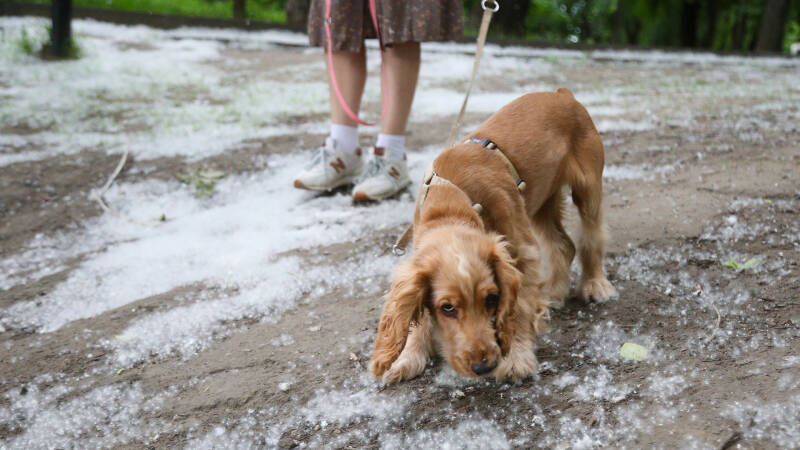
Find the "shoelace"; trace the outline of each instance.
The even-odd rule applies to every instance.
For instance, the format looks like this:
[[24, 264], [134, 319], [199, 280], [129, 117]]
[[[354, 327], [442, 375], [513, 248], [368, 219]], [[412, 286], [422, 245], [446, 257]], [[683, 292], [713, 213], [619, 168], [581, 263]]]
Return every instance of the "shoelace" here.
[[321, 163], [324, 167], [326, 165], [328, 160], [331, 159], [332, 153], [333, 152], [323, 145], [317, 149], [317, 152], [313, 154], [311, 162], [307, 165], [307, 169], [311, 169]]
[[356, 182], [360, 182], [385, 172], [385, 170], [390, 164], [386, 159], [382, 158], [375, 157], [368, 160], [366, 166]]

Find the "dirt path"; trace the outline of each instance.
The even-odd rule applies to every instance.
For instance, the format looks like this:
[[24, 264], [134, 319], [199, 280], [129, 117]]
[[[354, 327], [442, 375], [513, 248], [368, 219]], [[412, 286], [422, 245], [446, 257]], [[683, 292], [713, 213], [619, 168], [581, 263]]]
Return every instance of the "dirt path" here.
[[[11, 106], [0, 111], [0, 269], [0, 448], [63, 448], [72, 446], [230, 448], [268, 447], [709, 448], [797, 448], [800, 435], [800, 90], [796, 83], [800, 65], [786, 61], [640, 53], [604, 54], [534, 50], [508, 57], [493, 47], [467, 122], [474, 125], [517, 93], [568, 86], [594, 117], [606, 145], [605, 199], [611, 240], [607, 270], [622, 296], [615, 302], [585, 305], [574, 299], [553, 314], [551, 329], [538, 342], [539, 376], [519, 383], [461, 380], [437, 360], [418, 380], [382, 387], [365, 372], [382, 302], [396, 258], [385, 251], [412, 216], [413, 192], [381, 205], [353, 206], [344, 192], [321, 197], [293, 192], [288, 179], [305, 162], [298, 153], [324, 137], [325, 95], [320, 55], [304, 49], [272, 47], [258, 34], [227, 35], [224, 43], [199, 42], [155, 31], [77, 22], [91, 55], [63, 70], [77, 74], [103, 56], [110, 64], [143, 61], [138, 71], [124, 72], [127, 86], [109, 85], [102, 94], [78, 89], [52, 107], [100, 112], [73, 119], [64, 116], [46, 127], [38, 115], [15, 112], [38, 103], [39, 76], [18, 80], [20, 90], [2, 86]], [[437, 46], [427, 52], [409, 136], [411, 173], [417, 179], [446, 136], [470, 63], [469, 57]], [[147, 229], [103, 215], [90, 196], [117, 163], [119, 144], [127, 142], [135, 156], [106, 198], [116, 208], [136, 218], [167, 218], [163, 226]], [[174, 175], [211, 166], [227, 173], [211, 199], [197, 199]], [[0, 76], [22, 67], [41, 75], [53, 69], [9, 52], [0, 53]], [[623, 362], [617, 352], [626, 341], [651, 347], [645, 362]], [[175, 56], [174, 69], [185, 77], [157, 79], [158, 62]], [[39, 23], [1, 22], [10, 30]], [[92, 83], [111, 83], [101, 72]]]

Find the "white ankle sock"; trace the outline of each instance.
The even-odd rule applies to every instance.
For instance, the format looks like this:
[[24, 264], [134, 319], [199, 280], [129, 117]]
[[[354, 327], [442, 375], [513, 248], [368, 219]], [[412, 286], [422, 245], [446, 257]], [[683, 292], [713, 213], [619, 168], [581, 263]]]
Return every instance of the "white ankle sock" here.
[[382, 147], [388, 149], [392, 158], [402, 160], [405, 154], [405, 142], [406, 138], [405, 135], [392, 135], [380, 133], [377, 138], [375, 146], [378, 147]]
[[331, 124], [330, 136], [336, 141], [337, 145], [342, 151], [351, 155], [355, 153], [359, 143], [358, 132], [358, 128], [344, 125], [335, 124]]

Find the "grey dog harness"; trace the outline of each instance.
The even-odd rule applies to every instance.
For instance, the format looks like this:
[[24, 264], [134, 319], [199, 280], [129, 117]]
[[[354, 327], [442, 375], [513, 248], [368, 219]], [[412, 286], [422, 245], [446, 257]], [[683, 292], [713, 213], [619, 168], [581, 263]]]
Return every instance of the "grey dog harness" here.
[[[438, 175], [435, 170], [433, 161], [424, 176], [420, 192], [420, 198], [418, 203], [418, 207], [421, 211], [428, 194], [429, 188], [436, 185], [447, 186], [451, 186], [459, 190], [469, 198], [465, 191], [451, 181]], [[493, 151], [502, 158], [514, 179], [518, 190], [521, 194], [527, 186], [525, 181], [520, 177], [518, 172], [513, 164], [510, 160], [498, 147], [495, 142], [485, 138], [470, 138], [463, 143], [476, 143], [491, 151]], [[408, 243], [411, 239], [413, 228], [413, 224], [411, 224], [398, 239], [392, 248], [392, 252], [396, 255], [400, 256], [404, 254]], [[483, 209], [481, 204], [476, 202], [472, 202], [472, 208], [481, 216]]]

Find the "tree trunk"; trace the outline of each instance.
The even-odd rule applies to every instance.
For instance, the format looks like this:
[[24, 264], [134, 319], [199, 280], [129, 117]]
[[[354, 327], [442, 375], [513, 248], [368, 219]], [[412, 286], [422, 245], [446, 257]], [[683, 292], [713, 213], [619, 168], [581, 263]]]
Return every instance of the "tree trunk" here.
[[245, 19], [246, 15], [246, 0], [233, 0], [233, 15], [234, 19]]
[[581, 17], [580, 32], [579, 37], [580, 41], [585, 43], [593, 38], [593, 28], [591, 24], [590, 11], [590, 7], [588, 3], [583, 6], [581, 10], [580, 19]]
[[310, 5], [310, 0], [286, 0], [285, 9], [287, 24], [288, 25], [294, 28], [301, 29], [306, 29]]
[[697, 26], [698, 22], [699, 2], [692, 0], [683, 0], [682, 4], [681, 27], [681, 35], [680, 45], [683, 47], [687, 47], [692, 48], [697, 46]]
[[624, 0], [618, 0], [616, 9], [613, 14], [613, 28], [611, 36], [611, 44], [619, 45], [623, 43], [622, 40], [625, 30], [625, 24], [624, 20], [625, 12]]
[[738, 8], [737, 16], [734, 23], [732, 31], [732, 49], [736, 51], [744, 50], [744, 45], [746, 22], [746, 16], [745, 12], [742, 8]]
[[758, 52], [780, 52], [782, 48], [785, 27], [789, 10], [789, 0], [768, 0], [766, 6], [758, 33], [757, 41], [754, 50]]
[[68, 56], [70, 44], [71, 36], [72, 0], [53, 0], [51, 11], [52, 20], [51, 37], [51, 44], [49, 48], [50, 57], [64, 58]]
[[639, 45], [639, 37], [643, 27], [643, 23], [635, 16], [630, 15], [626, 17], [626, 21], [624, 27], [626, 33], [627, 39], [627, 43], [630, 45]]
[[[522, 36], [526, 32], [525, 23], [530, 5], [530, 0], [502, 0], [500, 3], [500, 8], [498, 12], [494, 14], [492, 21], [493, 27], [498, 28], [503, 34]], [[479, 10], [481, 9], [480, 5], [480, 1], [477, 1]]]
[[707, 27], [704, 35], [700, 42], [700, 46], [709, 49], [713, 47], [716, 30], [716, 26], [718, 14], [718, 0], [708, 0], [707, 3], [706, 19]]

